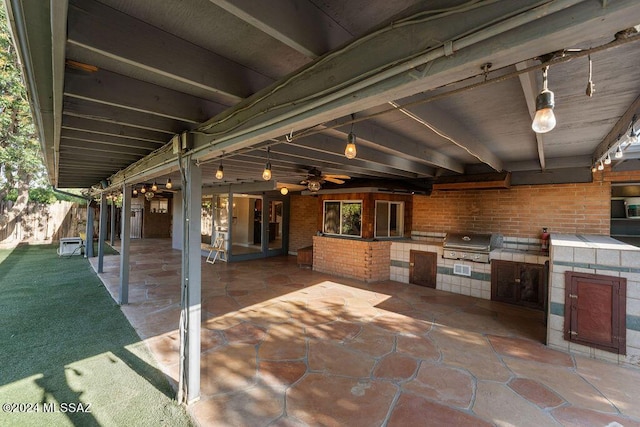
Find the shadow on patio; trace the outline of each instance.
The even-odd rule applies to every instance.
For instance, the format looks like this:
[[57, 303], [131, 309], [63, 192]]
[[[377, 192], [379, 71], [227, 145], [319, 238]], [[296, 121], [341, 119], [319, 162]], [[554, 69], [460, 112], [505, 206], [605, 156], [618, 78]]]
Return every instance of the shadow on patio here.
[[[202, 399], [189, 409], [201, 425], [357, 426], [454, 425], [598, 425], [618, 422], [623, 425], [640, 425], [640, 409], [635, 405], [640, 372], [598, 361], [572, 356], [544, 347], [545, 329], [540, 312], [391, 281], [367, 284], [298, 268], [292, 256], [237, 263], [202, 264]], [[171, 249], [169, 240], [140, 240], [131, 242], [130, 304], [121, 308], [175, 384], [178, 374], [178, 321], [180, 309], [180, 252]], [[117, 300], [119, 257], [105, 258], [105, 273], [100, 276]]]

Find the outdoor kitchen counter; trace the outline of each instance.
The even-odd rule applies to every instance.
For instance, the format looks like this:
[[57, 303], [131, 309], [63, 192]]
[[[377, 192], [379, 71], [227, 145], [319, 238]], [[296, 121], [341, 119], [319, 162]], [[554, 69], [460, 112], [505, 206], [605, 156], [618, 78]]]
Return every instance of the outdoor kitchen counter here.
[[[636, 367], [640, 367], [640, 248], [614, 239], [608, 236], [595, 235], [555, 234], [551, 233], [551, 244], [550, 275], [548, 298], [549, 302], [547, 343], [551, 348]], [[567, 272], [592, 275], [604, 281], [608, 278], [624, 278], [626, 282], [626, 354], [620, 354], [581, 344], [565, 339], [565, 314], [567, 299], [565, 276]]]
[[[391, 245], [390, 270], [390, 279], [404, 283], [410, 283], [411, 270], [410, 261], [412, 251], [436, 253], [437, 270], [436, 275], [436, 289], [491, 300], [491, 264], [461, 260], [443, 259], [444, 252], [442, 238], [432, 237], [421, 237], [416, 239], [410, 239], [394, 240]], [[501, 260], [544, 265], [549, 260], [548, 256], [540, 251], [521, 249], [514, 247], [492, 249], [490, 256], [491, 260]], [[536, 246], [531, 242], [521, 242], [523, 248], [530, 248]]]

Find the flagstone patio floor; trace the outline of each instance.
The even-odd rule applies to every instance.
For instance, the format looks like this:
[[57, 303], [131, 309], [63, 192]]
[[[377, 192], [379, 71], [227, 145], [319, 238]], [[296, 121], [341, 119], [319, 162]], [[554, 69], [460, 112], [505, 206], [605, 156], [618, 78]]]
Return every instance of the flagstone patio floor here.
[[[299, 268], [295, 257], [284, 256], [246, 262], [202, 264], [201, 399], [189, 407], [195, 422], [202, 426], [451, 426], [455, 425], [540, 426], [640, 426], [640, 370], [551, 350], [544, 346], [545, 330], [542, 312], [391, 281], [368, 284]], [[146, 239], [131, 241], [129, 304], [122, 306], [123, 312], [152, 351], [164, 372], [175, 385], [178, 375], [181, 252], [172, 249], [170, 240]], [[104, 273], [99, 275], [117, 302], [119, 286], [119, 256], [104, 257]]]

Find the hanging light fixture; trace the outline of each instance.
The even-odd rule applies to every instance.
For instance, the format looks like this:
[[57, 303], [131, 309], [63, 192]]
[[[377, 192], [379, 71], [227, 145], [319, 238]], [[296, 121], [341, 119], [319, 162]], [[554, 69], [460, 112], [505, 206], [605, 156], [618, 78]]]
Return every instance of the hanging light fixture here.
[[594, 173], [597, 171], [597, 167], [594, 165], [591, 170], [593, 174]]
[[600, 162], [597, 168], [597, 170], [602, 171], [604, 170], [604, 165], [602, 160], [600, 160]]
[[138, 191], [136, 187], [133, 187], [132, 194], [133, 196], [137, 196], [138, 195]]
[[171, 189], [172, 187], [172, 183], [170, 178], [168, 178], [166, 183], [165, 186], [167, 189]]
[[604, 160], [604, 164], [606, 165], [610, 165], [612, 162], [612, 161], [611, 157], [609, 153], [607, 153], [607, 155]]
[[347, 141], [347, 145], [346, 145], [344, 154], [347, 159], [352, 159], [356, 157], [357, 153], [356, 144], [355, 146], [356, 137], [353, 131], [354, 122], [353, 124], [354, 116], [352, 113], [351, 118], [352, 118], [351, 129], [348, 135]]
[[287, 187], [283, 187], [280, 189], [280, 193], [283, 195], [287, 195], [289, 191]]
[[635, 132], [632, 125], [628, 140], [629, 142], [629, 144], [637, 144], [639, 141], [639, 137], [638, 132]]
[[224, 175], [223, 167], [222, 162], [221, 162], [215, 174], [216, 179], [220, 180], [223, 179]]
[[543, 89], [537, 97], [536, 100], [536, 113], [532, 125], [532, 129], [537, 133], [545, 133], [550, 131], [556, 126], [556, 119], [553, 112], [554, 104], [554, 93], [547, 88], [547, 79], [548, 65], [543, 70]]
[[140, 193], [145, 194], [147, 190], [146, 187], [146, 185], [143, 185], [141, 188]]
[[156, 192], [158, 188], [157, 185], [158, 184], [154, 181], [151, 187], [152, 192]]
[[616, 159], [620, 159], [623, 158], [623, 153], [621, 148], [621, 144], [619, 144], [614, 155], [614, 156]]
[[262, 174], [262, 178], [266, 181], [270, 180], [272, 176], [270, 158], [269, 160], [270, 151], [270, 147], [267, 147], [267, 161], [265, 167], [265, 168]]
[[316, 192], [320, 190], [321, 188], [321, 184], [319, 180], [315, 179], [310, 179], [312, 180], [309, 180], [307, 187], [311, 192]]

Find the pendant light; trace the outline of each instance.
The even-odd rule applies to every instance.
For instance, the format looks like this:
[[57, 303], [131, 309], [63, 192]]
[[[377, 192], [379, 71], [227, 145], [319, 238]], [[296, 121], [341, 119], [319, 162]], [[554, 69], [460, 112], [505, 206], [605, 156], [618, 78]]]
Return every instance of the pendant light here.
[[136, 187], [133, 187], [132, 194], [132, 195], [137, 197], [138, 193], [138, 191]]
[[167, 189], [171, 189], [172, 187], [172, 182], [170, 178], [168, 178], [166, 183], [165, 186]]
[[140, 193], [145, 194], [147, 190], [146, 189], [146, 185], [143, 185], [141, 188]]
[[601, 160], [597, 168], [597, 170], [602, 171], [604, 170], [604, 165], [602, 160]]
[[158, 188], [157, 185], [158, 184], [154, 181], [151, 187], [152, 192], [156, 192]]
[[556, 126], [556, 119], [553, 112], [554, 104], [554, 93], [547, 88], [547, 79], [548, 65], [543, 70], [543, 89], [537, 97], [536, 100], [536, 113], [532, 125], [532, 129], [537, 133], [545, 133], [550, 131]]
[[281, 194], [283, 195], [287, 195], [289, 191], [287, 187], [282, 187], [280, 191]]
[[224, 175], [223, 167], [222, 162], [221, 162], [217, 170], [215, 175], [216, 179], [220, 180], [223, 179]]
[[616, 159], [620, 159], [623, 158], [623, 153], [621, 147], [621, 145], [618, 145], [618, 146], [614, 155], [614, 156]]
[[355, 146], [356, 137], [353, 131], [353, 124], [354, 116], [352, 113], [351, 118], [352, 118], [351, 129], [348, 135], [347, 141], [347, 145], [346, 145], [344, 154], [347, 159], [354, 159], [357, 154], [356, 144]]
[[270, 180], [272, 176], [271, 169], [271, 164], [269, 160], [270, 151], [270, 147], [267, 147], [267, 161], [265, 167], [265, 168], [262, 174], [262, 178], [266, 181]]

